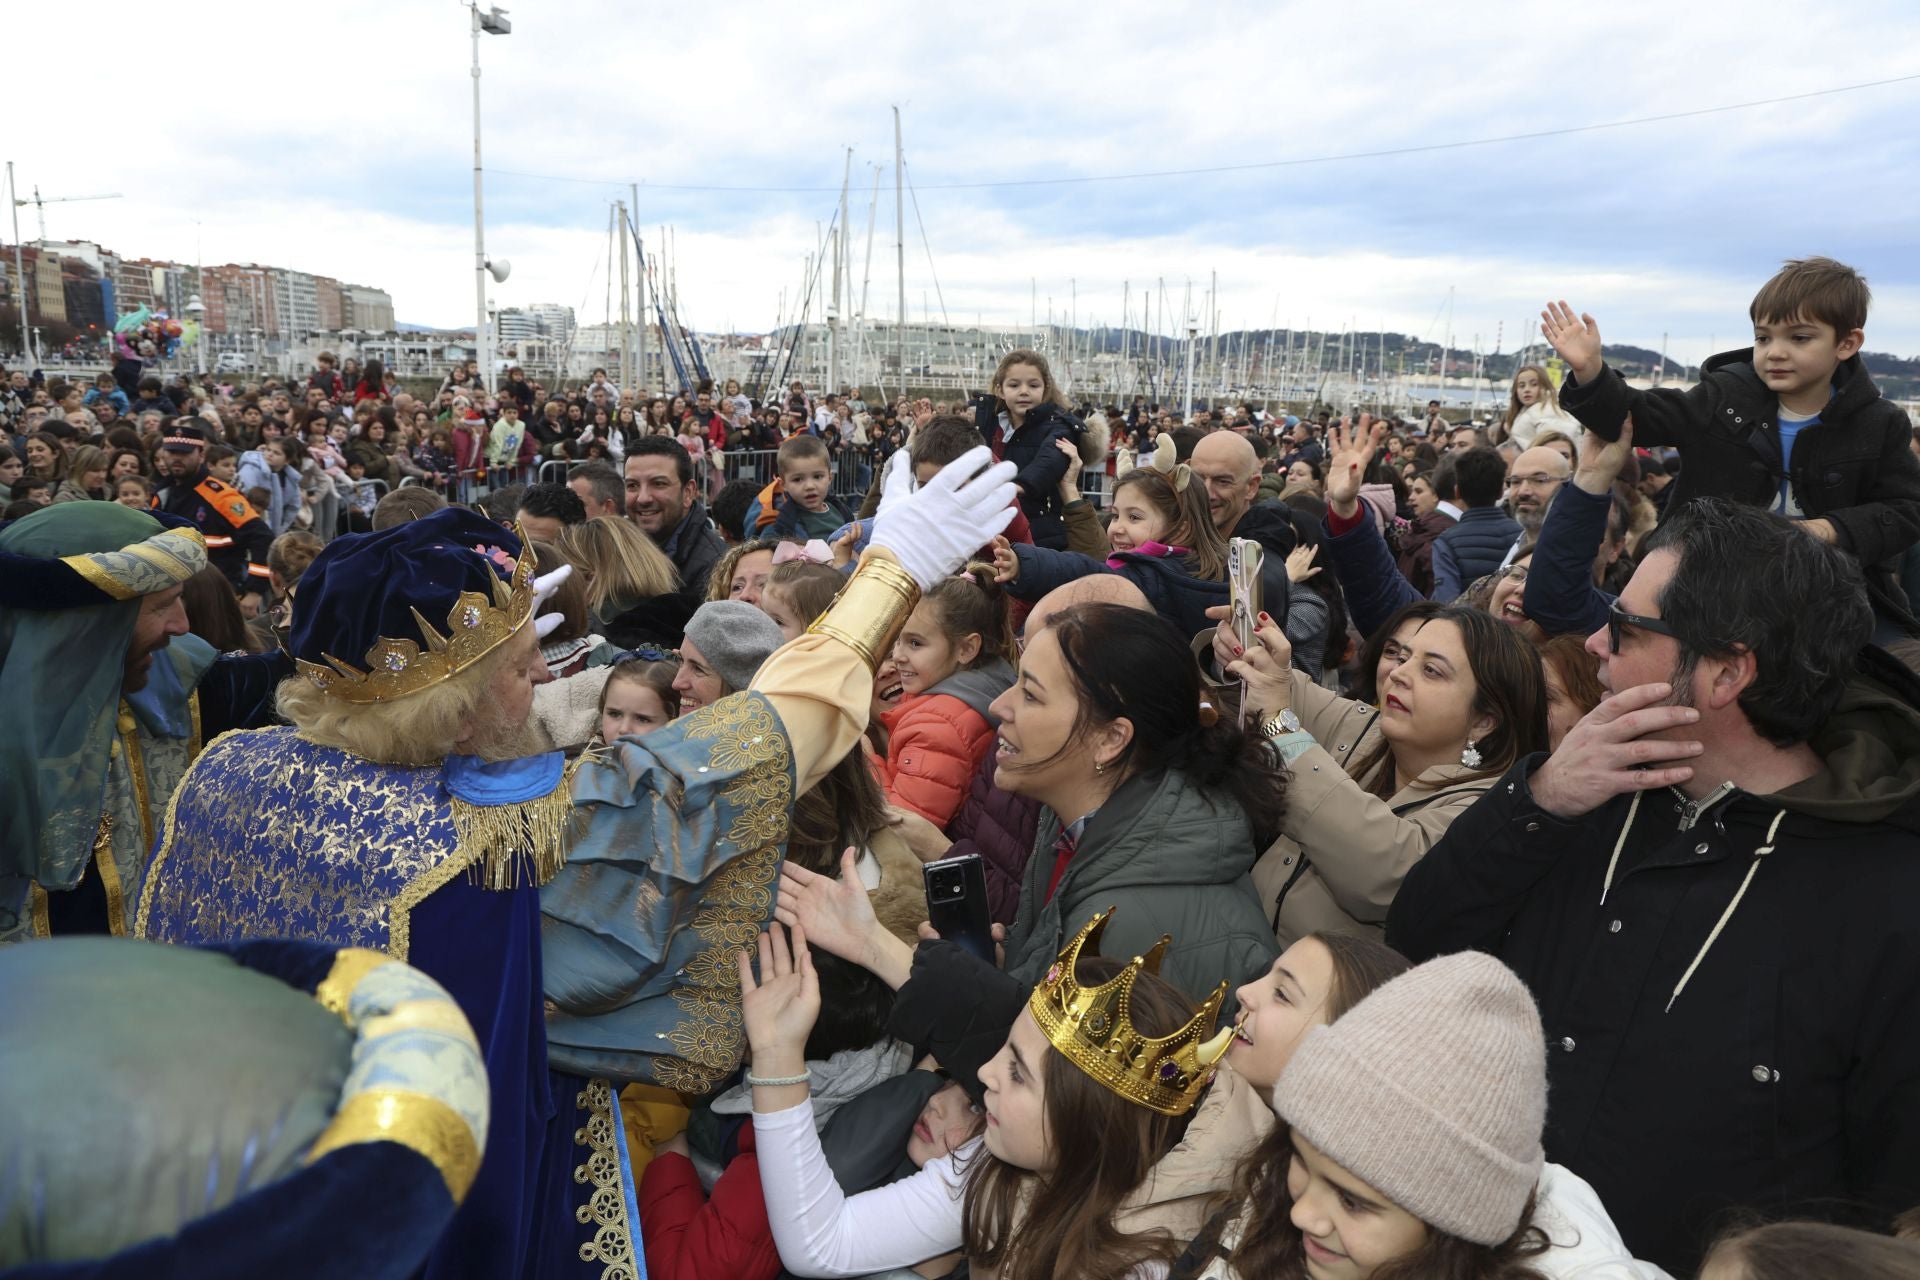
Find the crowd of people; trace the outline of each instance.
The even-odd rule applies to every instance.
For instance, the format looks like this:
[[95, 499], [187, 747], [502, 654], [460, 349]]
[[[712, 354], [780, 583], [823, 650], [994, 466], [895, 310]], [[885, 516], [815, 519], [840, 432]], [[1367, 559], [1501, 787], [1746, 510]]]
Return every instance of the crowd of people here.
[[[555, 1275], [582, 1262], [656, 1276], [1379, 1278], [1920, 1276], [1920, 619], [1920, 441], [1859, 360], [1870, 296], [1852, 268], [1818, 257], [1790, 262], [1752, 299], [1753, 347], [1712, 358], [1692, 388], [1637, 388], [1607, 364], [1596, 320], [1558, 301], [1541, 313], [1555, 363], [1520, 367], [1498, 418], [1251, 407], [1076, 403], [1040, 352], [1009, 351], [982, 392], [949, 403], [704, 383], [666, 399], [592, 379], [551, 393], [512, 368], [491, 393], [468, 365], [417, 399], [371, 361], [246, 388], [118, 369], [89, 386], [7, 377], [0, 672], [26, 712], [6, 735], [0, 943], [99, 931], [204, 947], [267, 934], [374, 949], [444, 985], [478, 1035], [492, 1107], [443, 1232], [406, 1263], [440, 1275]], [[974, 872], [991, 939], [935, 931], [926, 867]], [[620, 1149], [549, 1183], [564, 1151]]]

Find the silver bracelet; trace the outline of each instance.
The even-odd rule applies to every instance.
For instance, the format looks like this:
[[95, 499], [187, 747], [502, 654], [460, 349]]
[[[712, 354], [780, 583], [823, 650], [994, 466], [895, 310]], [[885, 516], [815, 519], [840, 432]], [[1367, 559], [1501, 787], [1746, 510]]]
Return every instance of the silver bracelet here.
[[766, 1087], [789, 1086], [810, 1083], [810, 1073], [779, 1077], [758, 1077], [749, 1070], [745, 1076], [745, 1081], [751, 1086]]

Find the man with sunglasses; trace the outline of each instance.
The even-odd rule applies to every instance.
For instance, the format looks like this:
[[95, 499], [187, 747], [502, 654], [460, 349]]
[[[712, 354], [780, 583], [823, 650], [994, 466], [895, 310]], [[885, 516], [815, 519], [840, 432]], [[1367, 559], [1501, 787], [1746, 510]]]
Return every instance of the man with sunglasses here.
[[1878, 1228], [1920, 1198], [1920, 942], [1912, 912], [1920, 896], [1920, 679], [1868, 642], [1874, 621], [1859, 563], [1773, 513], [1705, 498], [1672, 516], [1651, 538], [1635, 575], [1586, 643], [1611, 694], [1550, 755], [1520, 762], [1408, 874], [1388, 918], [1388, 941], [1416, 961], [1470, 947], [1495, 953], [1530, 984], [1547, 1030], [1551, 1096], [1546, 1154], [1592, 1182], [1636, 1256], [1690, 1275], [1716, 1226], [1735, 1208], [1768, 1218], [1814, 1216]]

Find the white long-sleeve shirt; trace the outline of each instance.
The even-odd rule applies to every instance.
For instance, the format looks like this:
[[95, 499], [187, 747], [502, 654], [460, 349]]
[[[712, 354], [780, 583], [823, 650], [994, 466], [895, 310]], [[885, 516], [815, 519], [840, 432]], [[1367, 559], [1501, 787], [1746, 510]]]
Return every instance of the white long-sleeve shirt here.
[[909, 1177], [848, 1198], [839, 1187], [829, 1167], [812, 1120], [811, 1101], [777, 1112], [754, 1114], [753, 1121], [763, 1193], [775, 1243], [784, 1266], [799, 1276], [852, 1278], [891, 1268], [906, 1268], [961, 1248], [965, 1162], [985, 1156], [978, 1138]]

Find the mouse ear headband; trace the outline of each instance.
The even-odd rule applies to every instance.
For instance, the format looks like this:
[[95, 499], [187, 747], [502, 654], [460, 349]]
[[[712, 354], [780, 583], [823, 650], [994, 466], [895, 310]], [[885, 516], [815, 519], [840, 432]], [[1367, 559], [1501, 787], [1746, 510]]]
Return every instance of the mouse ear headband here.
[[1153, 454], [1145, 463], [1149, 468], [1159, 473], [1171, 483], [1176, 492], [1185, 493], [1191, 478], [1191, 472], [1187, 464], [1177, 462], [1177, 448], [1170, 433], [1160, 435]]

